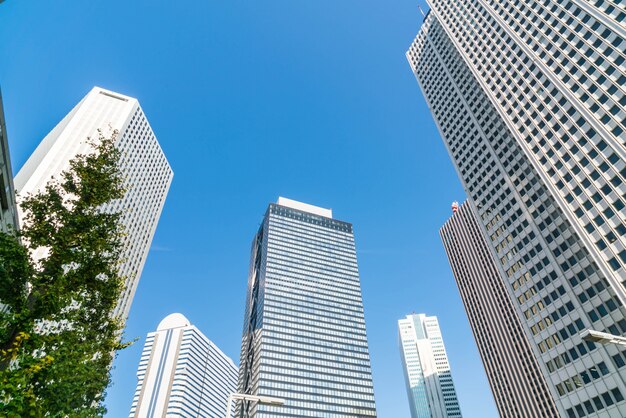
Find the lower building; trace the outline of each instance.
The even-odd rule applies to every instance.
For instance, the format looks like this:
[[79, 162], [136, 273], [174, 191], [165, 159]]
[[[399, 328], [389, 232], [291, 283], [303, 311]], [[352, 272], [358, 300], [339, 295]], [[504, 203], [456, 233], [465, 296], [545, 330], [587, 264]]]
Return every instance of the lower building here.
[[486, 240], [482, 233], [471, 202], [466, 200], [455, 212], [442, 228], [440, 233], [479, 351], [500, 416], [505, 417], [534, 418], [547, 418], [559, 416], [554, 401], [534, 355], [506, 288], [505, 280], [501, 276], [487, 246]]
[[226, 415], [227, 402], [230, 395], [236, 392], [238, 369], [231, 359], [227, 356], [181, 314], [175, 313], [162, 320], [156, 331], [148, 334], [141, 358], [137, 374], [138, 382], [129, 416], [133, 418], [156, 417], [200, 417], [221, 418]]
[[447, 356], [438, 322], [437, 317], [420, 314], [412, 314], [398, 321], [400, 346], [411, 413], [411, 418], [458, 418], [462, 416], [452, 378]]

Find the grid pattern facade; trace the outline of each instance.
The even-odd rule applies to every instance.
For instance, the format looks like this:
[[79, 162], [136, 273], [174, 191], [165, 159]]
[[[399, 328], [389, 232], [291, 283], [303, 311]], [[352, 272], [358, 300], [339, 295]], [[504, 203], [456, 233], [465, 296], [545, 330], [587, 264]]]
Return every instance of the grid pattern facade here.
[[[626, 333], [624, 301], [626, 213], [624, 209], [626, 169], [623, 127], [625, 98], [624, 35], [622, 5], [615, 2], [549, 1], [433, 1], [429, 2], [432, 8], [407, 55], [469, 196], [475, 204], [481, 227], [521, 322], [561, 416], [626, 416], [624, 397], [626, 372], [612, 359], [621, 352], [614, 346], [604, 347], [582, 342], [577, 334], [586, 327], [618, 334]], [[597, 370], [592, 378], [586, 370]]]
[[453, 382], [449, 364], [437, 318], [433, 316], [412, 314], [398, 321], [400, 347], [411, 413], [411, 418], [458, 418], [462, 416]]
[[7, 134], [3, 107], [2, 96], [0, 91], [0, 230], [6, 232], [18, 229], [17, 208], [15, 198], [15, 192], [13, 182], [13, 175], [9, 152]]
[[[88, 137], [97, 138], [99, 129], [106, 137], [117, 130], [116, 145], [121, 152], [120, 168], [125, 179], [126, 194], [123, 198], [110, 204], [112, 210], [121, 211], [126, 234], [120, 274], [127, 277], [126, 286], [114, 314], [125, 319], [128, 314], [172, 179], [173, 173], [137, 100], [96, 87], [46, 136], [16, 176], [15, 183], [19, 197], [42, 190], [52, 178], [58, 178], [61, 172], [69, 168], [69, 161], [78, 154], [89, 152], [90, 147], [86, 141]], [[45, 250], [40, 250], [34, 257], [45, 256]]]
[[285, 406], [238, 405], [238, 417], [376, 417], [371, 371], [353, 232], [351, 224], [278, 204], [270, 204], [262, 225], [253, 242], [241, 355], [239, 389], [243, 393], [278, 397], [286, 400]]
[[487, 243], [470, 202], [465, 202], [440, 231], [441, 236], [488, 378], [500, 416], [505, 417], [534, 418], [548, 418], [558, 416], [552, 397], [529, 344], [504, 283], [488, 248]]
[[179, 314], [174, 314], [164, 319], [156, 332], [149, 333], [145, 343], [137, 373], [138, 382], [129, 416], [131, 418], [144, 418], [160, 416], [170, 416], [194, 418], [199, 417], [221, 418], [225, 416], [228, 397], [236, 391], [238, 371], [232, 360], [220, 351], [211, 341]]

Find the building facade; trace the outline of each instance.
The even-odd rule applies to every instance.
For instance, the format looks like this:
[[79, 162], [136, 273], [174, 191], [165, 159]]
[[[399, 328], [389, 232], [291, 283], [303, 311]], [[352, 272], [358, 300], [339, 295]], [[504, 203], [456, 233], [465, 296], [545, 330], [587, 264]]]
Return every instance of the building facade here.
[[130, 413], [128, 418], [143, 418], [172, 416], [194, 418], [198, 417], [223, 418], [226, 414], [228, 397], [236, 391], [238, 369], [230, 358], [226, 356], [223, 352], [181, 314], [176, 313], [168, 316], [160, 322], [156, 332], [148, 333], [137, 372], [138, 382]]
[[617, 347], [587, 344], [578, 337], [582, 329], [594, 329], [621, 335], [626, 333], [625, 303], [626, 257], [626, 150], [625, 146], [626, 88], [624, 5], [613, 1], [554, 0], [514, 2], [502, 0], [487, 1], [431, 0], [431, 8], [407, 56], [468, 195], [476, 209], [478, 222], [529, 343], [561, 417], [601, 417], [626, 416], [626, 352]]
[[440, 233], [479, 351], [500, 416], [526, 418], [559, 416], [554, 401], [515, 310], [514, 303], [507, 292], [504, 279], [500, 274], [480, 228], [472, 202], [464, 202], [442, 228]]
[[360, 284], [352, 224], [332, 218], [332, 211], [279, 197], [278, 204], [270, 204], [252, 245], [240, 364], [239, 391], [247, 394], [277, 397], [286, 400], [285, 406], [238, 404], [237, 417], [353, 417], [376, 417], [376, 412]]
[[437, 317], [420, 314], [411, 314], [398, 321], [400, 349], [411, 413], [411, 418], [460, 418], [462, 415], [453, 382], [447, 355], [438, 322]]
[[9, 152], [7, 134], [2, 97], [0, 90], [0, 230], [5, 232], [14, 231], [19, 227], [13, 179], [13, 175]]
[[59, 178], [60, 173], [69, 168], [69, 163], [77, 154], [90, 152], [89, 138], [97, 139], [99, 130], [106, 138], [116, 133], [116, 145], [122, 153], [120, 167], [125, 179], [126, 195], [110, 205], [113, 210], [121, 211], [126, 234], [120, 274], [127, 277], [125, 290], [114, 313], [124, 319], [127, 317], [172, 179], [173, 173], [137, 100], [114, 92], [95, 87], [80, 102], [43, 140], [24, 165], [15, 178], [18, 202], [21, 196], [41, 191], [52, 178]]

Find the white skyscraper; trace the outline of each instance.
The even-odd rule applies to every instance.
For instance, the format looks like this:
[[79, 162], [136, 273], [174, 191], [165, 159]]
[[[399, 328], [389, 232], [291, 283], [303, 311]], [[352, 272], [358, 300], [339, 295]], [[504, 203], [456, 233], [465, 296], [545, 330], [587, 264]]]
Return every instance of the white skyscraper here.
[[411, 413], [411, 418], [461, 418], [461, 413], [451, 374], [447, 356], [438, 322], [437, 317], [420, 314], [412, 314], [398, 321], [400, 346]]
[[519, 322], [561, 417], [626, 417], [626, 352], [617, 345], [602, 345], [582, 340], [581, 331], [592, 329], [626, 336], [626, 12], [624, 1], [539, 0], [426, 0], [431, 9], [406, 55], [461, 179], [490, 253]]
[[117, 130], [116, 144], [122, 153], [120, 163], [127, 191], [124, 198], [114, 203], [114, 208], [123, 212], [122, 221], [126, 227], [125, 249], [122, 255], [123, 263], [120, 268], [120, 275], [127, 277], [126, 288], [114, 313], [126, 319], [148, 253], [173, 175], [172, 171], [137, 100], [133, 98], [95, 87], [81, 101], [43, 140], [15, 177], [18, 205], [21, 196], [41, 191], [52, 178], [59, 178], [60, 173], [69, 168], [69, 163], [77, 154], [90, 152], [87, 137], [97, 138], [99, 129], [106, 136]]
[[228, 396], [236, 391], [238, 372], [237, 366], [181, 314], [175, 313], [162, 320], [156, 331], [148, 334], [137, 373], [138, 382], [129, 417], [163, 417], [167, 416], [221, 418], [225, 415]]

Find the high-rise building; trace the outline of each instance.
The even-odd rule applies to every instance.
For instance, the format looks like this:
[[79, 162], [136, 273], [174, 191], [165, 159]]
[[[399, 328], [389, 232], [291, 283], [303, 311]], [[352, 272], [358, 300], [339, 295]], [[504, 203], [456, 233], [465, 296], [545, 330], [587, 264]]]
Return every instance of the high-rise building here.
[[182, 315], [176, 312], [162, 320], [156, 331], [148, 334], [144, 347], [137, 373], [138, 381], [129, 418], [171, 417], [169, 416], [223, 418], [226, 414], [227, 402], [230, 395], [236, 392], [238, 369], [230, 358], [225, 355], [220, 349]]
[[6, 232], [17, 229], [18, 225], [17, 210], [15, 198], [15, 192], [13, 182], [13, 175], [9, 152], [7, 134], [3, 106], [2, 95], [0, 90], [0, 230]]
[[286, 400], [285, 406], [239, 404], [237, 417], [352, 417], [376, 417], [371, 370], [352, 224], [334, 219], [330, 209], [325, 209], [279, 197], [278, 204], [270, 204], [252, 245], [240, 364], [239, 391], [246, 394], [272, 396]]
[[440, 234], [481, 356], [500, 416], [526, 418], [558, 416], [552, 396], [525, 334], [510, 297], [483, 235], [471, 202], [465, 202], [442, 227]]
[[626, 293], [623, 283], [626, 278], [626, 153], [625, 142], [626, 88], [624, 5], [614, 1], [550, 0], [508, 1], [429, 0], [430, 10], [407, 56], [472, 204], [482, 232], [538, 364], [561, 417], [626, 416], [626, 352], [615, 345], [602, 346], [582, 341], [578, 333], [587, 328], [623, 335], [626, 331]]
[[81, 101], [43, 140], [15, 177], [15, 185], [18, 195], [18, 204], [21, 196], [41, 191], [52, 178], [59, 178], [60, 173], [69, 168], [69, 163], [77, 154], [90, 152], [90, 147], [86, 138], [97, 138], [99, 129], [105, 137], [117, 132], [116, 145], [122, 153], [120, 167], [125, 179], [126, 195], [121, 199], [111, 204], [112, 209], [121, 211], [126, 234], [120, 274], [127, 277], [125, 290], [114, 314], [124, 319], [127, 317], [172, 179], [173, 173], [137, 100], [133, 98], [95, 87]]
[[437, 317], [420, 314], [411, 314], [398, 321], [400, 349], [411, 413], [411, 418], [458, 418], [462, 416], [454, 385], [446, 352], [438, 322]]

